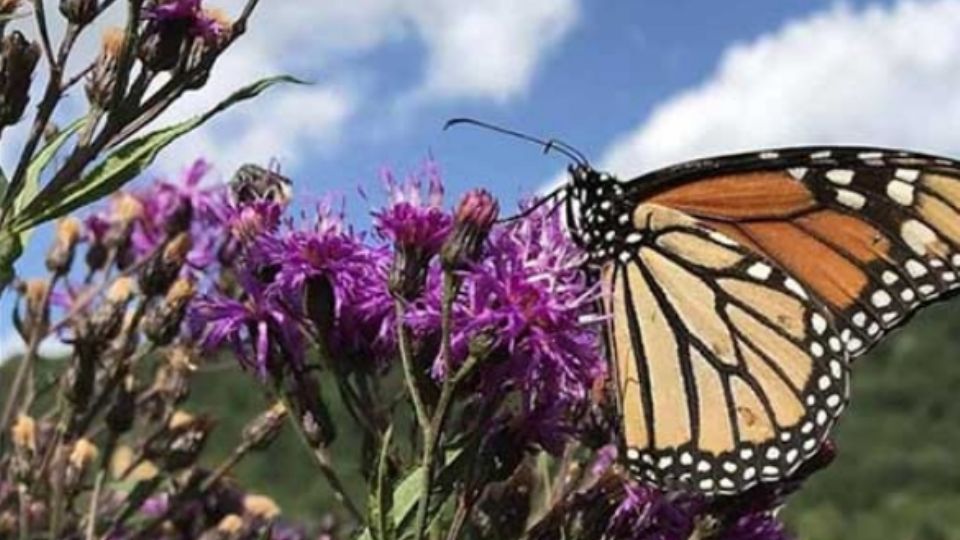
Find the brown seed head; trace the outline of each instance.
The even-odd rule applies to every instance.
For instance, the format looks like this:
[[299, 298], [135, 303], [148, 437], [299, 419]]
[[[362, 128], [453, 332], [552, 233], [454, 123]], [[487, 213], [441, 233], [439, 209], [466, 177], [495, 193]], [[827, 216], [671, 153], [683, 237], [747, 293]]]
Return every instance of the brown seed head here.
[[108, 302], [118, 305], [125, 305], [132, 297], [136, 289], [136, 283], [134, 279], [129, 277], [122, 277], [115, 280], [113, 284], [109, 288], [106, 297]]
[[280, 507], [270, 498], [265, 496], [252, 494], [244, 497], [243, 503], [245, 511], [249, 514], [255, 517], [267, 520], [271, 520], [280, 515], [281, 511]]
[[11, 429], [11, 437], [14, 445], [18, 448], [28, 450], [31, 452], [36, 452], [36, 422], [32, 417], [22, 414], [20, 414]]
[[242, 518], [235, 514], [229, 514], [221, 519], [217, 526], [217, 531], [224, 534], [231, 535], [237, 534], [243, 529], [244, 523]]
[[98, 457], [99, 453], [98, 449], [92, 442], [85, 438], [81, 438], [75, 443], [68, 459], [69, 465], [80, 471], [84, 470]]

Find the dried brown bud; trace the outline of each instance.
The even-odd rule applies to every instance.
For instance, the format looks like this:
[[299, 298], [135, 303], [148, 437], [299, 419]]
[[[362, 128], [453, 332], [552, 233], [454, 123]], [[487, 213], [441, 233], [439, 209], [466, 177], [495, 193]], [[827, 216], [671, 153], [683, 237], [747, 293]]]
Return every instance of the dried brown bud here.
[[99, 452], [97, 448], [92, 442], [85, 438], [81, 438], [75, 443], [68, 460], [70, 465], [79, 469], [84, 469], [97, 458]]
[[0, 0], [0, 15], [9, 15], [15, 12], [19, 7], [23, 0]]
[[160, 346], [167, 345], [179, 334], [181, 323], [186, 313], [186, 309], [196, 292], [195, 282], [188, 278], [180, 278], [173, 283], [162, 301], [154, 302], [145, 315], [141, 324], [141, 328], [148, 339]]
[[266, 520], [272, 520], [281, 514], [281, 508], [271, 498], [260, 495], [251, 494], [245, 496], [243, 500], [244, 509], [246, 513], [256, 518]]
[[69, 22], [81, 26], [85, 25], [91, 22], [97, 13], [97, 0], [60, 0], [60, 11]]
[[44, 333], [49, 323], [49, 304], [48, 300], [50, 283], [46, 278], [35, 278], [23, 282], [20, 288], [20, 292], [26, 309], [26, 318], [20, 328], [24, 341], [29, 342], [30, 335], [35, 332]]
[[142, 291], [148, 298], [164, 294], [178, 276], [192, 246], [192, 241], [189, 233], [181, 233], [168, 242], [160, 253], [147, 262], [140, 274], [139, 282]]
[[249, 423], [244, 429], [242, 435], [242, 441], [252, 449], [260, 450], [265, 449], [276, 437], [279, 433], [287, 416], [287, 411], [282, 401], [278, 401], [273, 407], [258, 416]]
[[80, 221], [76, 218], [70, 216], [59, 221], [57, 225], [54, 242], [47, 254], [46, 261], [46, 268], [57, 275], [67, 274], [72, 266], [76, 245], [80, 237], [82, 227]]
[[212, 419], [206, 416], [201, 416], [194, 418], [183, 412], [179, 419], [172, 419], [162, 447], [153, 449], [162, 464], [162, 468], [167, 471], [175, 471], [193, 465], [204, 447], [209, 435], [214, 425]]
[[15, 447], [21, 450], [25, 450], [31, 453], [35, 452], [37, 448], [37, 434], [36, 421], [31, 417], [20, 413], [11, 429], [11, 439]]
[[81, 480], [91, 464], [97, 459], [99, 452], [96, 446], [91, 442], [85, 438], [81, 438], [74, 444], [67, 461], [66, 474], [65, 483], [71, 490], [79, 485]]
[[453, 270], [461, 267], [466, 263], [479, 257], [483, 243], [486, 239], [499, 214], [499, 208], [498, 203], [488, 191], [477, 189], [467, 193], [460, 203], [455, 213], [453, 229], [441, 249], [441, 262], [445, 270]]
[[18, 31], [14, 31], [4, 39], [0, 48], [0, 58], [2, 62], [0, 69], [0, 126], [14, 124], [20, 119], [29, 100], [29, 89], [33, 73], [40, 56], [40, 49], [38, 45], [27, 41], [23, 34]]
[[91, 316], [87, 325], [77, 329], [78, 337], [81, 341], [88, 342], [93, 349], [101, 350], [120, 333], [123, 326], [127, 305], [135, 293], [136, 285], [132, 278], [122, 277], [115, 280], [108, 290], [104, 301]]
[[116, 27], [107, 28], [102, 37], [102, 43], [100, 52], [93, 69], [87, 79], [85, 88], [89, 102], [96, 107], [105, 110], [109, 107], [116, 84], [119, 55], [123, 49], [125, 40], [124, 29]]
[[152, 21], [144, 31], [139, 48], [139, 58], [149, 70], [158, 72], [170, 70], [177, 66], [184, 58], [194, 40], [190, 30], [190, 20], [186, 18], [162, 20]]

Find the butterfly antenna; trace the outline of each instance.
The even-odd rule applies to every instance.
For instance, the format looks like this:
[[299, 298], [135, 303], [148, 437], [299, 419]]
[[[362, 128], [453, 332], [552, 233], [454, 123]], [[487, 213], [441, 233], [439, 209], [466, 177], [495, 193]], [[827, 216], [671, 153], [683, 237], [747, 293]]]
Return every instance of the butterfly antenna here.
[[566, 194], [566, 186], [560, 186], [550, 192], [542, 198], [538, 200], [531, 206], [519, 213], [509, 217], [500, 219], [495, 222], [498, 224], [505, 224], [524, 219], [540, 208], [558, 198], [557, 203], [546, 215], [552, 214], [561, 203], [565, 200]]
[[578, 151], [569, 145], [555, 139], [545, 140], [523, 133], [471, 118], [455, 118], [447, 121], [444, 125], [443, 130], [446, 130], [454, 126], [462, 124], [471, 125], [511, 136], [534, 143], [542, 147], [545, 153], [554, 150], [570, 159], [580, 166], [589, 166], [588, 162], [581, 152]]

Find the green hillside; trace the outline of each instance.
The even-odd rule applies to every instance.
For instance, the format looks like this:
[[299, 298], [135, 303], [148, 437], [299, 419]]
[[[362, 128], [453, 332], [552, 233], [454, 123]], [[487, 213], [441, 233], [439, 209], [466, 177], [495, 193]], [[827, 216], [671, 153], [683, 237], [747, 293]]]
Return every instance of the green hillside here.
[[[839, 454], [836, 463], [813, 478], [785, 511], [787, 520], [799, 538], [807, 540], [960, 540], [960, 335], [960, 303], [929, 308], [904, 330], [859, 362], [854, 375], [853, 403], [836, 432]], [[315, 520], [331, 507], [329, 494], [294, 435], [287, 430], [269, 452], [251, 457], [238, 468], [238, 476], [244, 486], [273, 495], [290, 517]], [[260, 389], [250, 376], [231, 369], [219, 369], [200, 374], [187, 408], [193, 411], [211, 411], [219, 420], [208, 461], [212, 464], [234, 446], [244, 423], [266, 405]], [[352, 463], [360, 452], [357, 439], [342, 429], [333, 453], [343, 463]], [[10, 364], [0, 371], [0, 386], [9, 379]], [[357, 485], [356, 469], [346, 466], [354, 474], [346, 480]]]

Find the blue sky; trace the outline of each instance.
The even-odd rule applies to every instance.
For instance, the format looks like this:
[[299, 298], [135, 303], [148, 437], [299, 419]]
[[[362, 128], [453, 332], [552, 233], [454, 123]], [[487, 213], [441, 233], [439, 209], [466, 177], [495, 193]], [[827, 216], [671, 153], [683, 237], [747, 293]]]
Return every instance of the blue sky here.
[[[257, 76], [286, 72], [314, 81], [310, 87], [278, 88], [174, 146], [159, 162], [155, 174], [175, 174], [198, 156], [215, 162], [218, 178], [227, 178], [241, 162], [278, 160], [302, 197], [314, 197], [332, 191], [347, 195], [354, 216], [362, 220], [367, 204], [354, 196], [359, 185], [376, 194], [380, 168], [409, 171], [430, 154], [440, 161], [453, 197], [471, 186], [484, 186], [500, 197], [506, 207], [557, 179], [565, 163], [519, 141], [468, 128], [444, 132], [440, 129], [447, 117], [471, 116], [574, 144], [600, 166], [626, 177], [685, 158], [769, 146], [816, 143], [876, 144], [960, 155], [960, 0], [896, 1], [743, 0], [734, 2], [675, 0], [671, 2], [558, 0], [358, 0], [335, 2], [263, 1], [246, 38], [222, 60], [207, 89], [180, 104], [165, 120], [198, 111]], [[25, 276], [38, 272], [46, 235], [41, 234], [19, 268]], [[0, 357], [16, 348], [8, 320], [0, 316]], [[206, 0], [236, 13], [241, 0]], [[95, 34], [81, 44], [80, 55], [96, 51]], [[8, 168], [12, 144], [0, 148], [0, 159]], [[0, 303], [0, 314], [9, 313], [10, 295]]]

